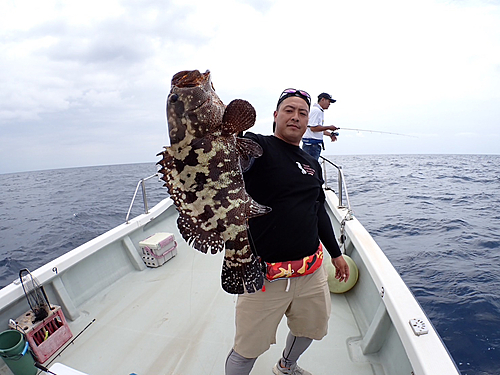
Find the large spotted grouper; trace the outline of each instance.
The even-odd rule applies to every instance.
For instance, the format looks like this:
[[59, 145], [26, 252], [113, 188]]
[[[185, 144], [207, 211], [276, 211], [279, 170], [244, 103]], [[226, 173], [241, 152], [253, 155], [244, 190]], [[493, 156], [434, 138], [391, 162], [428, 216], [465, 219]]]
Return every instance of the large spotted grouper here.
[[253, 126], [256, 116], [253, 106], [246, 101], [237, 99], [225, 106], [215, 92], [210, 77], [210, 72], [201, 73], [196, 70], [179, 72], [173, 76], [171, 90], [167, 99], [167, 116], [171, 145], [161, 152], [162, 160], [158, 163], [161, 167], [160, 172], [170, 195], [179, 213], [177, 224], [180, 232], [189, 245], [202, 252], [215, 254], [225, 249], [225, 253], [221, 276], [223, 289], [228, 293], [240, 294], [246, 291], [252, 293], [262, 288], [263, 276], [260, 265], [250, 247], [247, 231], [247, 219], [267, 213], [271, 208], [260, 205], [251, 198], [245, 190], [241, 164], [253, 157], [262, 156], [262, 148], [252, 140], [236, 137], [237, 134]]

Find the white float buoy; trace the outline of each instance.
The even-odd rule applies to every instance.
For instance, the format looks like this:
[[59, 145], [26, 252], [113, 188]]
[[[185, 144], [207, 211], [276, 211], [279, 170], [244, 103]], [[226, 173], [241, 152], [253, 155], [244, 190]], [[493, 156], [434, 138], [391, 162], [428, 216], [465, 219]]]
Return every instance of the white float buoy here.
[[336, 269], [329, 258], [325, 258], [325, 265], [327, 270], [328, 276], [328, 282], [329, 288], [331, 293], [339, 294], [344, 293], [348, 291], [353, 288], [356, 283], [358, 279], [359, 273], [358, 269], [354, 261], [348, 255], [342, 254], [345, 260], [349, 267], [350, 276], [347, 282], [342, 281], [342, 282], [335, 278]]

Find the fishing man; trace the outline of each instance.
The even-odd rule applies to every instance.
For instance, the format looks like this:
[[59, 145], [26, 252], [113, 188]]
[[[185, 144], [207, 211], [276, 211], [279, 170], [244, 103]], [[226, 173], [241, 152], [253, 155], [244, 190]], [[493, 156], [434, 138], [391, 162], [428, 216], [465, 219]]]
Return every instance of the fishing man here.
[[335, 132], [338, 128], [332, 125], [324, 126], [324, 110], [328, 109], [331, 103], [335, 103], [337, 101], [332, 98], [330, 94], [326, 93], [321, 93], [318, 97], [318, 102], [314, 104], [310, 112], [307, 130], [306, 131], [302, 140], [303, 144], [302, 148], [306, 152], [317, 160], [318, 160], [322, 149], [324, 150], [323, 135], [326, 135], [330, 137], [332, 142], [337, 140]]
[[321, 265], [323, 258], [322, 243], [331, 256], [338, 280], [346, 282], [349, 277], [349, 268], [342, 255], [335, 237], [331, 223], [324, 207], [325, 196], [322, 187], [323, 182], [319, 163], [300, 148], [300, 141], [307, 127], [311, 96], [302, 90], [288, 89], [281, 94], [274, 114], [275, 126], [274, 136], [266, 136], [247, 133], [246, 137], [258, 142], [263, 149], [263, 156], [251, 160], [244, 175], [246, 190], [258, 202], [273, 209], [270, 213], [249, 220], [249, 237], [253, 252], [264, 261], [267, 268], [263, 289], [254, 293], [246, 293], [238, 296], [236, 307], [236, 330], [234, 346], [226, 359], [225, 375], [248, 375], [258, 356], [268, 350], [271, 344], [276, 343], [276, 330], [282, 318], [286, 314], [290, 330], [281, 359], [273, 367], [273, 374], [312, 375], [297, 365], [298, 357], [309, 347], [313, 339], [320, 340], [326, 335], [331, 306], [326, 271]]

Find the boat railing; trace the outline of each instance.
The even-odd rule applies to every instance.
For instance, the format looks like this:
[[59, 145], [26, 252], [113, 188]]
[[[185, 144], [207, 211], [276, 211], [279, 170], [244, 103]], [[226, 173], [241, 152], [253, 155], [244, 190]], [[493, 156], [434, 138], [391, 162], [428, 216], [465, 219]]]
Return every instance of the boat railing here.
[[[339, 203], [339, 208], [347, 208], [349, 212], [351, 211], [350, 202], [344, 175], [343, 172], [342, 167], [337, 165], [328, 159], [322, 156], [319, 157], [322, 159], [323, 173], [323, 178], [325, 182], [325, 189], [331, 189], [328, 187], [327, 164], [332, 166], [337, 169], [338, 175], [337, 179], [338, 183], [338, 188], [337, 186], [338, 191], [336, 191], [338, 197]], [[344, 194], [345, 196], [345, 205], [344, 202]]]
[[138, 192], [139, 188], [142, 187], [142, 193], [144, 209], [144, 213], [147, 214], [149, 213], [148, 203], [147, 198], [145, 182], [150, 179], [154, 178], [155, 177], [160, 177], [160, 173], [156, 173], [140, 180], [139, 181], [137, 185], [130, 205], [127, 213], [125, 221], [128, 225], [129, 219], [134, 202]]
[[[344, 175], [343, 171], [341, 166], [337, 165], [328, 159], [320, 155], [322, 161], [323, 169], [323, 176], [325, 183], [325, 189], [330, 189], [328, 185], [327, 164], [332, 166], [337, 169], [337, 175], [338, 187], [336, 192], [338, 197], [339, 203], [339, 208], [347, 208], [350, 213], [351, 211], [350, 202]], [[148, 177], [140, 179], [137, 185], [128, 210], [125, 221], [128, 225], [132, 208], [136, 198], [139, 188], [142, 188], [142, 193], [144, 209], [145, 214], [149, 213], [145, 182], [155, 177], [161, 178], [159, 173], [156, 173]], [[344, 195], [345, 197], [345, 205], [344, 202]]]

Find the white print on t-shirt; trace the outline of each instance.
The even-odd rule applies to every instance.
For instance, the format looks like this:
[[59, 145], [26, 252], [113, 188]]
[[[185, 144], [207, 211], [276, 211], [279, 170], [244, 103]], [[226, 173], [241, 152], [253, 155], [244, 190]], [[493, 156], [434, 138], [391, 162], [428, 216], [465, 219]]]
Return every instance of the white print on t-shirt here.
[[297, 165], [300, 170], [301, 170], [302, 174], [306, 174], [307, 172], [303, 169], [302, 165], [298, 162], [296, 162]]
[[301, 170], [302, 174], [308, 174], [312, 176], [315, 174], [315, 170], [311, 167], [309, 165], [301, 164], [300, 162], [296, 162], [297, 165], [300, 170]]

